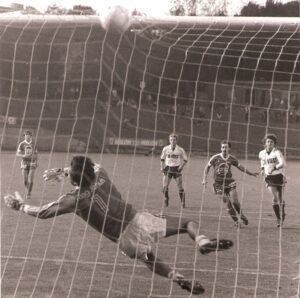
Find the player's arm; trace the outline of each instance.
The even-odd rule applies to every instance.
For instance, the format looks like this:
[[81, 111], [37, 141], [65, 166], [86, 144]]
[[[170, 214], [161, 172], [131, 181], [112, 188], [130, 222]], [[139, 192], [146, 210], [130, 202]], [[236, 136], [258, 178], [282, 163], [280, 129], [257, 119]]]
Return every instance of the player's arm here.
[[18, 146], [16, 154], [17, 157], [21, 157], [24, 158], [25, 156], [25, 155], [22, 151], [22, 150], [21, 146], [22, 148], [21, 144], [22, 144], [21, 142]]
[[[44, 171], [43, 177], [45, 181], [56, 181], [60, 182], [62, 179], [63, 178], [68, 176], [71, 168], [70, 167], [66, 167], [64, 168], [57, 168], [49, 169]], [[98, 174], [100, 171], [105, 172], [106, 176], [107, 174], [100, 164], [94, 164], [94, 168], [95, 174]]]
[[278, 170], [284, 168], [286, 163], [282, 153], [280, 153], [282, 152], [278, 150], [276, 156], [277, 154], [277, 158], [278, 162], [274, 167], [274, 168], [271, 172], [275, 170]]
[[166, 156], [165, 149], [163, 149], [160, 157], [160, 170], [162, 173], [165, 167], [165, 160]]
[[208, 162], [205, 167], [204, 170], [202, 184], [205, 186], [207, 183], [207, 177], [209, 173], [211, 166], [212, 166], [210, 162]]
[[70, 168], [68, 167], [64, 167], [66, 168], [56, 168], [45, 170], [43, 175], [43, 179], [46, 181], [56, 181], [60, 182], [62, 179], [63, 178], [68, 176], [69, 174]]
[[182, 170], [187, 163], [187, 157], [186, 153], [184, 149], [182, 149], [182, 157], [183, 161], [179, 168], [178, 169], [179, 171], [183, 171]]
[[259, 173], [254, 173], [245, 168], [243, 165], [239, 164], [236, 166], [240, 171], [247, 173], [245, 174], [247, 174], [251, 176], [255, 176], [255, 177], [259, 175]]
[[14, 196], [8, 195], [4, 197], [5, 203], [8, 207], [13, 208], [11, 209], [19, 210], [31, 216], [36, 217], [43, 219], [51, 218], [62, 214], [74, 212], [76, 205], [76, 198], [71, 195], [65, 195], [61, 196], [58, 200], [42, 206], [34, 206], [25, 204], [22, 198], [17, 191]]
[[261, 152], [259, 153], [260, 165], [260, 175], [264, 175], [265, 171], [265, 161], [264, 157], [263, 157]]

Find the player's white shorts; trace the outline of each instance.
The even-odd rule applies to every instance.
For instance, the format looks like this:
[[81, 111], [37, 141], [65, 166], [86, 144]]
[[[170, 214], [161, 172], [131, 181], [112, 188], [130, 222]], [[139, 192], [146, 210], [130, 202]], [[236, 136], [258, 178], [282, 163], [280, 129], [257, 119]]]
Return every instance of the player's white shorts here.
[[159, 238], [166, 237], [166, 218], [158, 217], [150, 213], [146, 212], [138, 212], [122, 233], [119, 240], [120, 242], [120, 248], [128, 257], [135, 258], [144, 259], [146, 254], [151, 253], [151, 244], [157, 242]]

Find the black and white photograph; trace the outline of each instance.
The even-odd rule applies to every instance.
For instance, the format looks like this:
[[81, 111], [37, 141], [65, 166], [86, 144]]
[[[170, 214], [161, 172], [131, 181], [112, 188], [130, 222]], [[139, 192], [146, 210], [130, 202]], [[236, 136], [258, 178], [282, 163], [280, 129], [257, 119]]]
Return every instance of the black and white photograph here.
[[188, 297], [223, 298], [300, 298], [300, 58], [300, 4], [299, 0], [60, 0], [2, 0], [0, 4], [0, 203], [1, 298], [179, 298]]

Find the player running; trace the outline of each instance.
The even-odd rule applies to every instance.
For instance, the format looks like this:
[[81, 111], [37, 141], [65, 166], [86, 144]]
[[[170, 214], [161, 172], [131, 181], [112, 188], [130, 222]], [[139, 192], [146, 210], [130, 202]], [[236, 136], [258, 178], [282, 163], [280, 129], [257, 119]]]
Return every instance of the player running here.
[[7, 195], [4, 199], [7, 206], [16, 210], [19, 210], [29, 215], [43, 219], [52, 218], [52, 217], [74, 212], [99, 232], [104, 234], [107, 238], [114, 242], [118, 243], [120, 250], [131, 258], [136, 258], [144, 262], [149, 269], [162, 276], [170, 279], [184, 289], [194, 294], [202, 294], [204, 290], [199, 281], [193, 280], [188, 280], [179, 272], [173, 269], [166, 263], [155, 256], [150, 245], [162, 237], [167, 237], [181, 233], [187, 233], [195, 241], [200, 253], [205, 254], [215, 251], [229, 249], [234, 243], [230, 240], [225, 240], [209, 239], [204, 235], [199, 235], [199, 224], [191, 220], [168, 215], [164, 216], [156, 216], [144, 211], [139, 213], [132, 205], [125, 202], [115, 186], [110, 180], [105, 170], [100, 166], [95, 164], [88, 158], [84, 156], [74, 156], [71, 162], [70, 168], [49, 170], [45, 172], [44, 180], [59, 180], [61, 175], [68, 175], [72, 184], [76, 186], [73, 191], [62, 196], [57, 200], [43, 206], [39, 207], [24, 204], [19, 194], [14, 195]]
[[32, 138], [32, 132], [28, 130], [24, 132], [24, 139], [18, 146], [16, 155], [22, 158], [21, 164], [21, 168], [24, 181], [25, 188], [27, 189], [26, 199], [30, 199], [33, 186], [34, 178], [35, 171], [37, 167], [37, 163], [38, 159], [37, 150]]
[[243, 225], [248, 225], [248, 221], [247, 217], [243, 214], [240, 203], [238, 199], [238, 194], [236, 188], [236, 183], [232, 176], [231, 166], [235, 166], [241, 171], [255, 177], [259, 175], [259, 173], [253, 173], [249, 171], [242, 165], [241, 165], [236, 157], [230, 154], [231, 147], [231, 143], [225, 140], [221, 141], [221, 153], [215, 155], [211, 157], [204, 169], [204, 174], [202, 183], [205, 187], [207, 183], [207, 176], [211, 167], [215, 168], [214, 169], [214, 183], [213, 185], [215, 194], [219, 196], [227, 206], [227, 210], [229, 214], [235, 223], [235, 226], [241, 227], [240, 220], [245, 224]]
[[286, 165], [286, 162], [284, 157], [280, 150], [276, 148], [277, 142], [277, 138], [275, 134], [268, 134], [264, 137], [263, 142], [265, 149], [259, 152], [259, 156], [261, 167], [261, 171], [262, 175], [265, 175], [265, 181], [268, 189], [272, 195], [273, 199], [273, 208], [277, 221], [277, 227], [283, 226], [282, 225], [286, 216], [285, 211], [285, 202], [283, 196], [284, 186], [286, 182], [286, 179], [283, 173], [283, 170]]
[[187, 156], [185, 150], [181, 147], [177, 145], [178, 139], [178, 135], [173, 133], [169, 135], [169, 140], [170, 144], [164, 147], [161, 154], [161, 165], [160, 169], [163, 174], [163, 191], [165, 202], [165, 206], [168, 207], [169, 201], [169, 193], [168, 191], [170, 183], [173, 177], [177, 184], [179, 195], [181, 202], [183, 208], [185, 208], [185, 192], [183, 186], [182, 171], [187, 162]]

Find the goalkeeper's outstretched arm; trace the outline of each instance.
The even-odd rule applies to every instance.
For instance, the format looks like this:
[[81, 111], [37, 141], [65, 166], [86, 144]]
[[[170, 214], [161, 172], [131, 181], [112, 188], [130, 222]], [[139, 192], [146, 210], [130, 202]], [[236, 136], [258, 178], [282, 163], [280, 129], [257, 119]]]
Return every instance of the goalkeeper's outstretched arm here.
[[[64, 168], [56, 168], [45, 170], [43, 175], [43, 179], [46, 181], [56, 181], [60, 182], [62, 179], [63, 178], [68, 176], [70, 172], [70, 167], [66, 167]], [[101, 170], [104, 171], [100, 164], [94, 164], [94, 170], [96, 174]]]
[[57, 200], [39, 207], [30, 205], [29, 204], [25, 204], [21, 196], [16, 192], [15, 196], [11, 195], [8, 195], [4, 197], [5, 204], [9, 207], [15, 210], [19, 210], [29, 215], [43, 219], [52, 218], [52, 217], [67, 213], [71, 213], [75, 211], [76, 203], [74, 196], [64, 195]]

